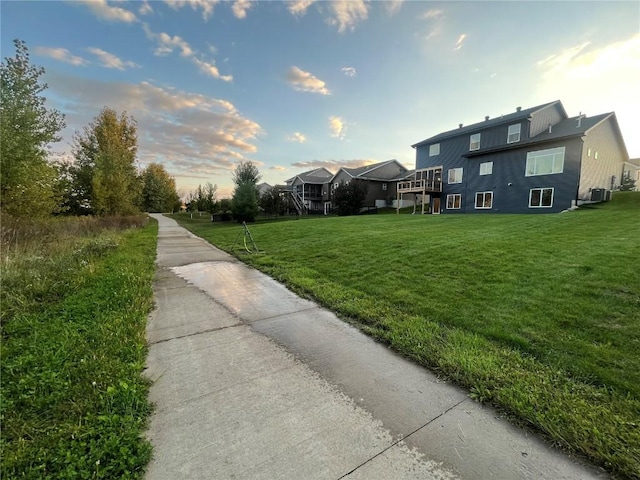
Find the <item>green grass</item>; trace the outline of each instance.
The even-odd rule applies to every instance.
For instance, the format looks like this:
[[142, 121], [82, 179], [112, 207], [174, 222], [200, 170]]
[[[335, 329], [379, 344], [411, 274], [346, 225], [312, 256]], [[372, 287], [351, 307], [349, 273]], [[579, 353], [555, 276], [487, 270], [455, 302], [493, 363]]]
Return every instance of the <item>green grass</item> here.
[[512, 419], [544, 433], [554, 443], [586, 457], [620, 475], [640, 479], [640, 256], [637, 248], [640, 237], [640, 194], [635, 192], [615, 193], [613, 202], [587, 207], [571, 213], [543, 215], [373, 215], [360, 217], [318, 218], [249, 225], [258, 247], [266, 253], [250, 256], [241, 252], [237, 225], [222, 225], [178, 215], [174, 216], [190, 230], [290, 286], [297, 292], [314, 299], [394, 349], [469, 389], [472, 398], [501, 407]]
[[[146, 226], [136, 229], [121, 230], [123, 220], [67, 219], [52, 220], [46, 225], [30, 224], [12, 232], [3, 217], [2, 304], [2, 368], [1, 416], [2, 478], [72, 479], [79, 478], [140, 478], [151, 455], [151, 445], [142, 437], [151, 408], [147, 399], [149, 383], [142, 375], [146, 357], [145, 324], [153, 304], [152, 287], [157, 231], [157, 224], [143, 219]], [[24, 228], [31, 229], [39, 235], [25, 235]]]

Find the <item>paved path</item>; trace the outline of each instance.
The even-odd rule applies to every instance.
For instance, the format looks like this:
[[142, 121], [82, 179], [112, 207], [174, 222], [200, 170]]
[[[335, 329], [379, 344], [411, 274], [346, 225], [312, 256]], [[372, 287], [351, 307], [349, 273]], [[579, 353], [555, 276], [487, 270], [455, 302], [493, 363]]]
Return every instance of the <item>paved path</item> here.
[[248, 267], [178, 226], [175, 221], [155, 214], [160, 224], [155, 288], [156, 308], [149, 319], [147, 335], [150, 346], [147, 373], [153, 381], [151, 400], [157, 405], [147, 434], [154, 446], [154, 457], [149, 466], [147, 479], [444, 479], [584, 479], [607, 478], [599, 471], [576, 461], [547, 446], [541, 440], [506, 423], [495, 412], [470, 400], [464, 391], [437, 379], [434, 375], [391, 352], [313, 303], [298, 297], [272, 279]]

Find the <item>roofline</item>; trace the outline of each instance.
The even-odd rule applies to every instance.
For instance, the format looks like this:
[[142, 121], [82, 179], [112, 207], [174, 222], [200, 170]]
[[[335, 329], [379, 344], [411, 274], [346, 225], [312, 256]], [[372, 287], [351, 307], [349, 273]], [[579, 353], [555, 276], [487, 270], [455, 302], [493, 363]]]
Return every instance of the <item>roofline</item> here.
[[460, 156], [467, 158], [473, 158], [485, 155], [486, 154], [494, 153], [516, 149], [516, 148], [525, 146], [536, 145], [555, 142], [564, 140], [564, 139], [581, 137], [585, 136], [585, 132], [577, 132], [572, 134], [551, 138], [539, 139], [534, 141], [513, 143], [494, 147], [479, 151], [468, 152]]
[[609, 112], [604, 118], [585, 131], [585, 135], [587, 133], [605, 121], [609, 119], [613, 120], [614, 129], [619, 142], [620, 146], [624, 153], [624, 157], [630, 159], [622, 134], [615, 112]]

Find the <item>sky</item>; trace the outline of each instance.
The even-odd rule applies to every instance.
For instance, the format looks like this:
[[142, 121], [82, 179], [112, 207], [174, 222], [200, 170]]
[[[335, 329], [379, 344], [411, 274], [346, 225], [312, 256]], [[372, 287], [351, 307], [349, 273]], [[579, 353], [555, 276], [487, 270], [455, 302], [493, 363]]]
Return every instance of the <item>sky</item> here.
[[138, 124], [138, 163], [141, 168], [156, 161], [174, 177], [182, 197], [208, 181], [217, 185], [219, 199], [232, 195], [232, 173], [240, 161], [250, 161], [257, 165], [264, 181], [274, 186], [299, 173], [322, 166], [332, 171], [393, 159], [415, 168], [415, 151], [411, 145], [439, 133], [493, 117], [560, 99], [570, 117], [582, 113], [590, 116], [615, 110], [630, 157], [640, 157], [640, 1], [435, 2], [419, 1], [253, 1], [249, 0], [65, 1], [2, 1], [0, 5], [0, 46], [2, 58], [14, 56], [13, 38], [26, 41], [33, 64], [45, 67], [47, 105], [65, 113], [67, 125], [53, 151], [70, 158], [73, 133], [82, 130], [106, 106], [133, 116]]

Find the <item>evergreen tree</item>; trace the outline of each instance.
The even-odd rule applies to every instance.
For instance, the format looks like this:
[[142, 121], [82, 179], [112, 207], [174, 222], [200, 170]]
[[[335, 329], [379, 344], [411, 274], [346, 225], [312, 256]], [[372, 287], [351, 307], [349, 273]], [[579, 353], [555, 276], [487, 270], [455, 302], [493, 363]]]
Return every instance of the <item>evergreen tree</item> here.
[[258, 191], [256, 186], [261, 177], [257, 168], [250, 160], [246, 162], [241, 162], [236, 168], [234, 172], [233, 179], [236, 186], [234, 190], [232, 201], [232, 208], [235, 219], [239, 222], [248, 221], [254, 221], [258, 213]]

